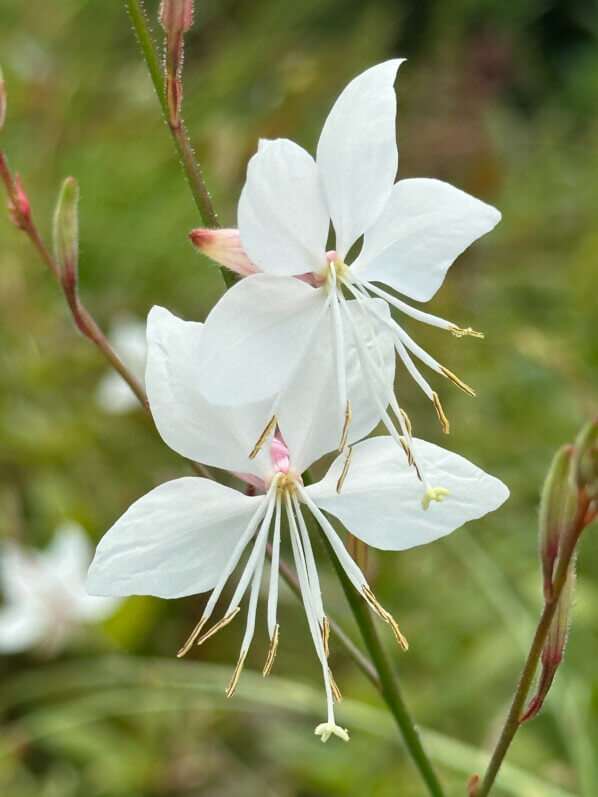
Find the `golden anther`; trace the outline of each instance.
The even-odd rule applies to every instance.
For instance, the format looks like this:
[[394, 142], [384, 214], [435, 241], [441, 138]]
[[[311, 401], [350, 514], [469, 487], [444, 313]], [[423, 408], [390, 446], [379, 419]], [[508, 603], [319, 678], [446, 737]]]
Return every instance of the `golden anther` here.
[[351, 461], [353, 454], [353, 447], [351, 446], [348, 450], [347, 456], [341, 474], [337, 483], [336, 490], [337, 493], [340, 493], [348, 472]]
[[325, 653], [327, 659], [329, 655], [329, 646], [330, 626], [329, 621], [326, 615], [324, 615], [322, 621], [321, 631], [322, 635]]
[[206, 617], [202, 617], [193, 630], [191, 634], [185, 643], [181, 648], [176, 655], [180, 658], [186, 655], [201, 632], [208, 618]]
[[269, 436], [276, 426], [278, 421], [276, 413], [274, 414], [266, 426], [263, 431], [251, 452], [248, 459], [252, 460], [255, 458], [263, 446]]
[[437, 393], [433, 391], [433, 400], [436, 411], [443, 428], [443, 433], [448, 434], [450, 430], [450, 424], [444, 412]]
[[442, 366], [440, 366], [442, 373], [463, 391], [472, 397], [476, 397], [476, 393], [470, 386], [465, 383], [448, 369]]
[[467, 328], [460, 328], [455, 325], [449, 326], [449, 331], [456, 337], [471, 336], [471, 337], [483, 339], [485, 337], [484, 333], [473, 330], [471, 327]]
[[231, 613], [227, 615], [218, 622], [210, 629], [198, 640], [197, 645], [201, 645], [208, 639], [224, 627], [229, 624], [240, 611], [240, 607], [238, 607], [231, 612]]
[[340, 451], [344, 450], [347, 440], [352, 417], [351, 405], [350, 400], [347, 400], [345, 411], [345, 417], [343, 429], [338, 449]]
[[237, 687], [239, 680], [243, 667], [247, 653], [247, 650], [242, 651], [238, 661], [234, 672], [228, 687], [227, 688], [225, 693], [227, 698], [232, 697]]
[[270, 642], [267, 658], [263, 670], [263, 677], [267, 677], [271, 671], [276, 655], [279, 638], [279, 623], [275, 627], [273, 635]]
[[408, 651], [408, 642], [400, 630], [398, 625], [395, 620], [389, 612], [385, 610], [368, 587], [364, 586], [362, 592], [367, 602], [379, 617], [387, 623], [392, 629], [398, 643], [404, 651]]
[[403, 437], [398, 438], [408, 459], [408, 463], [411, 467], [414, 463], [412, 450]]
[[335, 681], [330, 668], [328, 670], [328, 675], [332, 693], [335, 702], [341, 702], [343, 698], [339, 688]]
[[401, 408], [400, 409], [400, 413], [404, 421], [407, 428], [408, 435], [411, 437], [412, 433], [412, 425], [410, 420], [406, 412]]

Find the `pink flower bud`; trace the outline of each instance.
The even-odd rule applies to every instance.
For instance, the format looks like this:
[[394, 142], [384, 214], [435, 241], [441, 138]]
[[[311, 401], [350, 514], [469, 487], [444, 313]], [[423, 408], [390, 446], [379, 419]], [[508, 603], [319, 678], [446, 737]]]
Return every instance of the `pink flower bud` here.
[[9, 200], [8, 207], [9, 215], [14, 225], [19, 229], [25, 230], [31, 220], [31, 207], [27, 196], [24, 191], [19, 174], [15, 174], [14, 183], [16, 191], [13, 199]]
[[162, 0], [159, 11], [159, 18], [162, 25], [167, 34], [174, 34], [183, 33], [190, 29], [193, 23], [193, 19], [194, 7], [193, 0]]
[[580, 490], [585, 490], [590, 500], [598, 500], [598, 417], [584, 427], [576, 440], [573, 466], [575, 482]]
[[0, 68], [0, 132], [2, 131], [4, 124], [6, 114], [7, 100], [7, 95], [6, 84], [1, 67]]
[[210, 229], [196, 228], [189, 233], [189, 237], [193, 245], [204, 254], [221, 265], [243, 276], [258, 273], [259, 269], [251, 262], [241, 244], [239, 233], [237, 229]]
[[572, 469], [573, 457], [573, 446], [565, 445], [557, 452], [552, 462], [542, 490], [539, 515], [540, 550], [544, 583], [544, 594], [549, 600], [552, 593], [552, 579], [555, 562], [563, 540], [573, 529], [578, 507], [578, 491], [573, 481]]

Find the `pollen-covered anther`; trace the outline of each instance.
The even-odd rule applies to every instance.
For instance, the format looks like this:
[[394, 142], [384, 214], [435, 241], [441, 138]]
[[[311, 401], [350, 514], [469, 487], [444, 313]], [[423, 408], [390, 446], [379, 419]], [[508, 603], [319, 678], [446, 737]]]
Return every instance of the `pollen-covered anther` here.
[[473, 330], [471, 327], [465, 328], [460, 328], [455, 325], [452, 325], [448, 327], [451, 334], [457, 337], [470, 336], [476, 338], [482, 339], [485, 337], [484, 333]]
[[232, 621], [240, 611], [240, 607], [238, 607], [224, 617], [213, 626], [197, 641], [197, 646], [201, 645], [220, 630]]
[[328, 676], [329, 680], [334, 701], [337, 702], [341, 702], [343, 698], [339, 688], [335, 681], [332, 672], [329, 667], [328, 672]]
[[340, 493], [348, 472], [353, 454], [353, 447], [351, 446], [348, 451], [342, 471], [337, 483], [336, 491], [339, 495]]
[[423, 495], [421, 503], [424, 510], [428, 510], [429, 506], [433, 501], [438, 502], [442, 502], [444, 498], [450, 495], [450, 491], [446, 488], [442, 487], [428, 487]]
[[443, 409], [439, 398], [437, 392], [432, 392], [433, 402], [439, 419], [442, 425], [444, 434], [448, 434], [450, 431], [450, 424], [448, 419], [445, 414]]
[[247, 653], [247, 650], [242, 650], [233, 674], [233, 675], [225, 693], [227, 698], [231, 698], [236, 690], [240, 677], [244, 664]]
[[344, 423], [341, 438], [339, 445], [339, 451], [343, 451], [346, 445], [350, 426], [352, 418], [351, 404], [350, 400], [347, 400], [345, 410]]
[[325, 654], [328, 659], [329, 656], [329, 643], [330, 629], [330, 625], [328, 617], [325, 614], [322, 619], [322, 623], [321, 630], [324, 647]]
[[276, 413], [274, 414], [264, 429], [257, 441], [249, 456], [249, 460], [253, 460], [257, 455], [276, 426], [278, 421]]
[[411, 437], [412, 433], [412, 425], [408, 415], [407, 414], [401, 407], [400, 409], [400, 413], [405, 423], [407, 430], [409, 436]]
[[201, 632], [206, 623], [208, 619], [207, 617], [202, 617], [196, 625], [192, 632], [185, 643], [177, 653], [176, 655], [180, 658], [186, 655]]
[[327, 723], [322, 723], [317, 726], [314, 731], [315, 735], [320, 737], [322, 742], [327, 742], [332, 734], [342, 739], [343, 741], [348, 742], [350, 737], [348, 731], [332, 722], [325, 722]]
[[442, 373], [449, 379], [458, 387], [466, 393], [472, 397], [476, 397], [476, 391], [468, 385], [459, 378], [448, 369], [443, 366], [440, 366]]
[[275, 627], [273, 635], [270, 642], [267, 658], [263, 670], [263, 677], [267, 677], [270, 673], [276, 656], [279, 639], [279, 623]]
[[396, 621], [393, 617], [379, 602], [369, 587], [363, 586], [362, 591], [366, 601], [379, 617], [387, 623], [392, 629], [397, 641], [403, 650], [407, 651], [409, 646], [407, 640], [400, 630], [400, 629]]
[[406, 455], [408, 460], [408, 463], [411, 467], [414, 463], [413, 454], [411, 449], [409, 445], [403, 437], [400, 437], [399, 439]]

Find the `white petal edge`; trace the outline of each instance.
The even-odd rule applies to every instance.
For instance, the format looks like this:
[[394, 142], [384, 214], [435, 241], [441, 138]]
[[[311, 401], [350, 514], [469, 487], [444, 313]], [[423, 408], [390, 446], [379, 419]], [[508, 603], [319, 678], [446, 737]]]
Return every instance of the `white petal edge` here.
[[185, 477], [160, 485], [134, 503], [109, 530], [99, 543], [87, 578], [87, 592], [92, 595], [116, 596], [131, 595], [152, 595], [164, 598], [174, 598], [206, 591], [214, 587], [248, 521], [262, 497], [249, 497], [213, 481], [192, 477]]
[[447, 488], [451, 494], [441, 502], [433, 502], [427, 511], [423, 509], [421, 501], [424, 489], [403, 453], [388, 436], [369, 438], [355, 446], [351, 464], [340, 494], [336, 493], [336, 485], [344, 463], [344, 457], [337, 458], [322, 481], [307, 488], [311, 498], [319, 507], [337, 517], [352, 534], [370, 545], [383, 550], [402, 550], [431, 542], [450, 533], [468, 521], [478, 518], [498, 508], [509, 496], [508, 488], [498, 479], [486, 473], [464, 458], [426, 441], [414, 439], [415, 452], [430, 484]]
[[398, 151], [396, 141], [396, 96], [394, 88], [397, 72], [404, 59], [393, 59], [370, 68], [351, 81], [339, 96], [326, 120], [318, 143], [316, 159], [324, 195], [336, 233], [336, 248], [344, 258], [352, 245], [375, 221], [387, 200], [396, 176], [398, 161]]
[[204, 324], [184, 321], [160, 306], [154, 306], [148, 315], [147, 328], [148, 352], [146, 372], [146, 387], [151, 411], [157, 428], [164, 441], [179, 454], [211, 466], [233, 471], [243, 471], [262, 478], [272, 470], [267, 452], [262, 452], [251, 462], [248, 457], [261, 431], [268, 422], [271, 402], [265, 402], [237, 407], [216, 406], [208, 402], [201, 391], [206, 375], [200, 366], [200, 345], [204, 331]]
[[39, 611], [35, 611], [33, 606], [27, 607], [9, 604], [0, 610], [0, 653], [8, 654], [21, 652], [36, 646], [50, 630]]
[[427, 301], [432, 298], [442, 284], [448, 270], [456, 258], [478, 238], [493, 229], [502, 217], [498, 210], [447, 183], [435, 179], [415, 178], [398, 181], [394, 186], [387, 202], [375, 224], [366, 232], [362, 249], [352, 268], [361, 279], [387, 284], [395, 290], [418, 301]]
[[322, 196], [315, 162], [310, 154], [289, 139], [260, 140], [259, 150], [249, 161], [246, 182], [238, 205], [238, 226], [242, 244], [249, 257], [263, 272], [290, 276], [321, 270], [325, 265], [325, 249], [329, 226], [329, 216]]

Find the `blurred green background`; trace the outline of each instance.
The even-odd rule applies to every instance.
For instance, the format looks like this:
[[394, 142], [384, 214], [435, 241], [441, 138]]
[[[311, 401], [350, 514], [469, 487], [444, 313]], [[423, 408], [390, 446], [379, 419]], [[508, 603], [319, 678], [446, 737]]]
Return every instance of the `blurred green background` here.
[[[371, 554], [371, 579], [412, 643], [408, 655], [401, 654], [381, 627], [417, 722], [436, 733], [429, 738], [449, 794], [463, 795], [468, 772], [483, 765], [474, 750], [489, 750], [506, 709], [541, 600], [536, 528], [539, 488], [553, 452], [596, 410], [598, 391], [598, 7], [592, 0], [410, 0], [296, 0], [205, 0], [198, 7], [186, 54], [184, 112], [222, 223], [232, 226], [246, 165], [260, 137], [289, 136], [313, 152], [322, 123], [338, 91], [359, 71], [390, 56], [408, 56], [398, 81], [400, 176], [439, 176], [499, 207], [503, 223], [456, 262], [429, 310], [486, 333], [486, 341], [458, 340], [437, 330], [409, 325], [417, 340], [479, 391], [475, 401], [433, 378], [452, 423], [450, 446], [508, 482], [513, 497], [501, 510], [440, 542], [401, 554]], [[0, 658], [0, 793], [16, 797], [100, 795], [365, 795], [414, 797], [425, 793], [374, 691], [335, 643], [332, 665], [345, 699], [337, 718], [352, 731], [351, 745], [321, 744], [311, 732], [322, 711], [320, 674], [299, 602], [281, 586], [281, 643], [271, 685], [247, 671], [232, 702], [222, 694], [237, 656], [240, 630], [233, 625], [183, 663], [172, 658], [202, 611], [202, 597], [169, 602], [133, 597], [100, 629], [89, 630], [52, 662], [34, 653]], [[104, 329], [125, 312], [143, 318], [155, 302], [186, 318], [203, 320], [224, 288], [218, 270], [189, 246], [186, 233], [199, 222], [121, 2], [96, 0], [2, 1], [0, 12], [0, 58], [8, 85], [9, 109], [2, 141], [14, 169], [20, 172], [45, 235], [60, 182], [71, 173], [81, 181], [81, 294]], [[164, 445], [141, 410], [115, 417], [97, 407], [96, 387], [107, 370], [97, 350], [76, 333], [60, 293], [25, 239], [0, 215], [0, 534], [44, 547], [61, 521], [74, 518], [97, 540], [130, 502], [158, 483], [188, 472], [185, 464]], [[598, 792], [598, 539], [590, 528], [581, 548], [575, 617], [566, 658], [545, 712], [518, 735], [500, 794], [595, 796]], [[431, 407], [407, 378], [401, 391], [418, 435], [446, 445]], [[335, 577], [320, 551], [326, 608], [359, 639]], [[247, 667], [259, 674], [267, 648], [263, 612]], [[155, 22], [157, 1], [146, 4]]]

